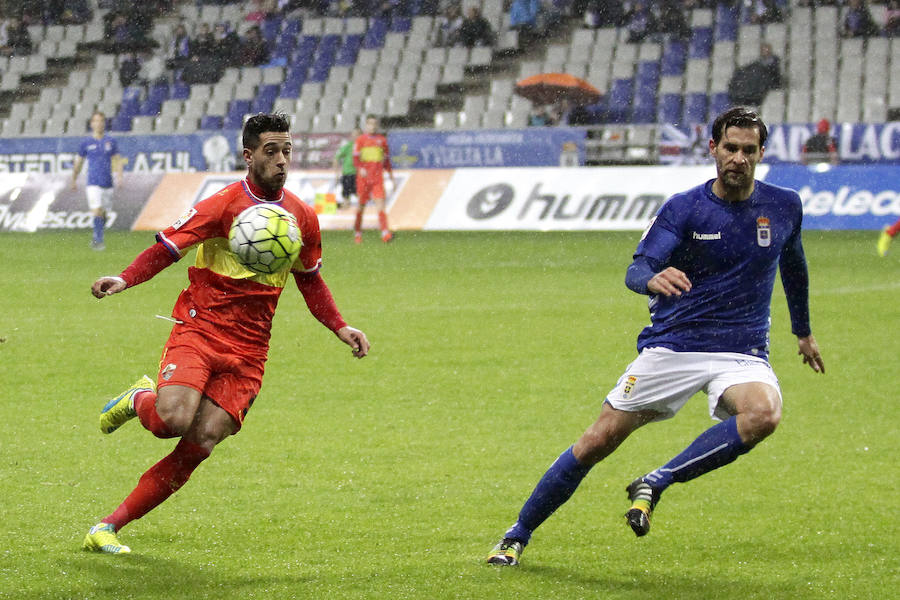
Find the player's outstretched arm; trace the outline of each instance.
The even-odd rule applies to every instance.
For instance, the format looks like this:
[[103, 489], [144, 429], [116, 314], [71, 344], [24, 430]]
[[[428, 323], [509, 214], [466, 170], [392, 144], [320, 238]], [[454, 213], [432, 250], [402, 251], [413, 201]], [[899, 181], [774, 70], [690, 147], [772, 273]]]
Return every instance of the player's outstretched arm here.
[[369, 348], [369, 343], [365, 334], [359, 330], [349, 326], [345, 326], [335, 332], [339, 339], [351, 347], [353, 355], [357, 358], [362, 358], [367, 355]]
[[825, 370], [824, 363], [820, 353], [814, 336], [811, 334], [804, 337], [798, 337], [798, 354], [802, 356], [804, 364], [808, 364], [815, 372], [824, 374]]
[[123, 278], [116, 276], [105, 276], [97, 279], [91, 287], [91, 291], [95, 298], [101, 299], [107, 296], [118, 293], [126, 289], [127, 285]]

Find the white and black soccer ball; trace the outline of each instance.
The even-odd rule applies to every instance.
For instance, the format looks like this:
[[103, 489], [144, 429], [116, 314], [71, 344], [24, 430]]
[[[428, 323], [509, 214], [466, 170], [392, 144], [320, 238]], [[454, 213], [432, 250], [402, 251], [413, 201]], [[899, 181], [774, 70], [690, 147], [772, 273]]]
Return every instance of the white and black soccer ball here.
[[273, 204], [254, 204], [240, 213], [234, 220], [229, 233], [229, 247], [242, 265], [253, 272], [265, 274], [277, 273], [290, 267], [296, 260], [302, 246], [301, 235], [294, 215], [280, 206]]

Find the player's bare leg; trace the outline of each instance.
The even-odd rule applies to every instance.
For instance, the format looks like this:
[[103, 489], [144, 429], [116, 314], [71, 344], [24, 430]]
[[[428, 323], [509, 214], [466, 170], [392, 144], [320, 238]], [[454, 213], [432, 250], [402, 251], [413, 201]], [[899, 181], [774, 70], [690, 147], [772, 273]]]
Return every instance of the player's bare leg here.
[[649, 532], [651, 515], [663, 491], [672, 483], [688, 481], [732, 462], [752, 448], [775, 430], [780, 420], [781, 412], [781, 399], [777, 389], [761, 381], [730, 386], [719, 399], [720, 404], [732, 417], [709, 428], [676, 457], [661, 467], [633, 481], [626, 489], [632, 505], [626, 514], [626, 519], [636, 535], [643, 536]]

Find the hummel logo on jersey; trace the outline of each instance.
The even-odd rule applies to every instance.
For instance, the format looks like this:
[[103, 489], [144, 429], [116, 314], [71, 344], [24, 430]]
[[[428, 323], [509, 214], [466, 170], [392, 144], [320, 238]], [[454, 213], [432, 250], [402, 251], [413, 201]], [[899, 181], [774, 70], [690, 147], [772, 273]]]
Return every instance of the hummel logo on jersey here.
[[722, 236], [721, 232], [711, 233], [699, 233], [695, 231], [692, 234], [693, 239], [698, 240], [706, 241], [711, 240], [721, 240]]

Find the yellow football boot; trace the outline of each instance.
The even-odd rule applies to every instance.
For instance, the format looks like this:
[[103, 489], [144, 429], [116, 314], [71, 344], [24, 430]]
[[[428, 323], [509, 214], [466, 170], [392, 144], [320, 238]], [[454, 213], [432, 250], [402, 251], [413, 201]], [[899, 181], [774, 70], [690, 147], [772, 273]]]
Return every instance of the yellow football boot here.
[[100, 428], [102, 433], [108, 434], [113, 432], [129, 420], [135, 417], [134, 398], [137, 393], [143, 391], [155, 391], [156, 387], [155, 382], [145, 375], [124, 392], [111, 400], [102, 408], [100, 416]]
[[85, 538], [82, 546], [84, 550], [114, 554], [121, 554], [130, 553], [131, 549], [127, 546], [121, 544], [117, 538], [115, 527], [111, 524], [101, 522], [91, 528]]
[[887, 233], [887, 227], [885, 227], [880, 234], [877, 244], [877, 249], [878, 253], [881, 257], [885, 257], [887, 254], [893, 238]]

